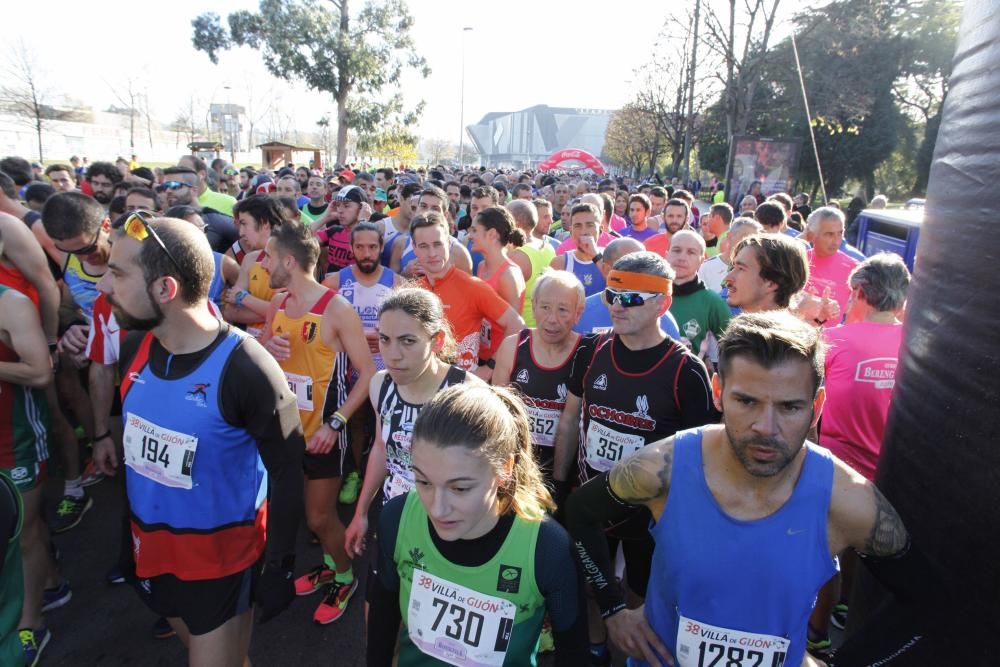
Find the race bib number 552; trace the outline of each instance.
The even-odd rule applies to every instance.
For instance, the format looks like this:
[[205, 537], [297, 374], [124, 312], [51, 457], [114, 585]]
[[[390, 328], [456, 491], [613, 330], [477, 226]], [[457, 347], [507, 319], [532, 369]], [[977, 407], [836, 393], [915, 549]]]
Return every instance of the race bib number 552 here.
[[484, 594], [451, 582], [418, 569], [414, 569], [408, 609], [407, 623], [409, 638], [422, 652], [446, 663], [460, 667], [499, 667], [503, 664], [509, 644], [516, 612], [515, 604], [505, 599]]
[[676, 648], [678, 664], [682, 667], [782, 667], [790, 644], [788, 639], [772, 635], [754, 633], [729, 629], [704, 623], [680, 615], [679, 619]]
[[123, 438], [125, 464], [137, 473], [167, 487], [192, 489], [192, 469], [198, 442], [197, 437], [161, 427], [150, 421], [129, 412], [126, 416]]

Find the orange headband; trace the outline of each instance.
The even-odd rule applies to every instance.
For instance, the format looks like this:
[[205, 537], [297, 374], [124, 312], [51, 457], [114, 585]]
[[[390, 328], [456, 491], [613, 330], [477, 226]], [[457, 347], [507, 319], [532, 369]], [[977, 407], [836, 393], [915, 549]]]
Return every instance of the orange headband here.
[[615, 289], [667, 294], [671, 294], [671, 281], [663, 277], [641, 273], [617, 270], [611, 270], [606, 281], [607, 287]]

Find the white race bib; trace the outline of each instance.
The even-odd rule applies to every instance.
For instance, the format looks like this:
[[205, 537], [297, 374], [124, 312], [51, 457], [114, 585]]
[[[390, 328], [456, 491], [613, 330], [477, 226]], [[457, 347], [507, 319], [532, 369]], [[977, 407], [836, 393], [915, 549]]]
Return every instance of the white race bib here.
[[599, 423], [595, 420], [591, 420], [586, 435], [586, 463], [592, 468], [601, 472], [608, 471], [617, 463], [641, 448], [645, 445], [645, 438], [639, 435], [622, 433], [609, 428]]
[[699, 622], [680, 615], [679, 620], [676, 647], [676, 657], [680, 667], [783, 667], [790, 640], [777, 636], [733, 630]]
[[480, 339], [481, 347], [487, 350], [491, 348], [492, 334], [492, 325], [488, 320], [484, 319], [481, 326]]
[[510, 640], [517, 607], [510, 601], [475, 591], [415, 568], [408, 605], [408, 632], [410, 640], [424, 653], [452, 665], [460, 667], [499, 667], [503, 664]]
[[198, 442], [197, 437], [161, 427], [130, 412], [126, 416], [123, 438], [125, 464], [137, 473], [162, 485], [174, 488], [192, 489], [192, 469]]
[[393, 465], [389, 465], [389, 478], [385, 490], [386, 501], [400, 495], [408, 493], [415, 485], [413, 473]]
[[313, 411], [313, 379], [309, 376], [284, 372], [290, 389], [296, 396], [298, 410]]
[[545, 446], [550, 447], [554, 446], [556, 430], [560, 417], [560, 411], [525, 404], [530, 426], [532, 443], [537, 446]]

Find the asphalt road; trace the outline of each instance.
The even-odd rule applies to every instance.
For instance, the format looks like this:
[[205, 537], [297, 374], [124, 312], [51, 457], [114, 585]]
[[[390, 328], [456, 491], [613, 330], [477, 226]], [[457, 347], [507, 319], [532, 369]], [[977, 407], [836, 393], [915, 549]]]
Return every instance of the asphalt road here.
[[[110, 666], [115, 665], [172, 666], [186, 664], [186, 652], [178, 639], [154, 640], [149, 632], [156, 618], [128, 585], [110, 585], [105, 582], [105, 574], [115, 561], [120, 535], [122, 500], [112, 481], [106, 480], [87, 489], [95, 503], [78, 527], [53, 539], [61, 553], [59, 567], [72, 586], [73, 596], [68, 605], [44, 615], [54, 636], [43, 654], [42, 665], [64, 665], [76, 667], [93, 665]], [[320, 593], [296, 599], [284, 613], [267, 623], [255, 626], [250, 651], [251, 662], [256, 666], [364, 665], [363, 579], [368, 567], [361, 562], [354, 565], [362, 581], [345, 615], [330, 626], [317, 626], [312, 621], [312, 614], [320, 599]], [[304, 572], [320, 561], [320, 547], [309, 544], [307, 532], [302, 528], [297, 556], [297, 573]], [[46, 489], [47, 509], [54, 507], [62, 483], [51, 480]], [[342, 518], [349, 518], [352, 508], [340, 506]]]

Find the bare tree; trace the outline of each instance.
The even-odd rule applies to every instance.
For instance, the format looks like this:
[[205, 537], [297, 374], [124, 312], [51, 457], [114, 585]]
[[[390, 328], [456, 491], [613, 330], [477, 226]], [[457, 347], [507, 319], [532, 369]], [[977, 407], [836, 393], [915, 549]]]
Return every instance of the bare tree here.
[[122, 110], [128, 114], [129, 120], [130, 154], [135, 154], [135, 142], [136, 120], [140, 112], [139, 108], [141, 103], [142, 94], [138, 85], [138, 76], [134, 74], [120, 74], [116, 77], [114, 85], [105, 80], [106, 84], [121, 106]]
[[455, 158], [455, 153], [453, 149], [453, 142], [442, 139], [429, 139], [424, 142], [423, 151], [424, 155], [427, 156], [430, 164], [439, 164], [446, 160]]
[[201, 112], [202, 102], [193, 95], [190, 95], [184, 105], [178, 110], [176, 119], [172, 125], [172, 129], [177, 133], [178, 138], [183, 136], [187, 139], [187, 143], [193, 143], [201, 132], [201, 128], [199, 122], [203, 116]]
[[150, 149], [152, 150], [154, 145], [153, 136], [153, 123], [150, 104], [148, 87], [144, 87], [140, 100], [142, 113], [145, 119], [148, 141]]
[[[781, 0], [721, 0], [714, 2], [704, 1], [705, 21], [702, 43], [721, 65], [715, 75], [722, 84], [727, 134], [731, 136], [745, 132], [748, 124], [754, 96], [769, 56], [769, 46], [779, 6]], [[719, 12], [719, 5], [724, 5], [725, 9]]]
[[259, 86], [254, 86], [257, 81], [254, 75], [248, 71], [243, 77], [246, 94], [246, 109], [245, 114], [247, 122], [247, 147], [251, 149], [255, 148], [254, 135], [255, 127], [271, 113], [276, 95], [273, 83], [264, 90]]
[[43, 134], [49, 121], [53, 116], [53, 110], [48, 102], [50, 93], [43, 81], [43, 76], [35, 57], [22, 40], [9, 52], [5, 69], [5, 78], [11, 83], [0, 87], [0, 106], [12, 115], [21, 123], [33, 128], [37, 136], [38, 148], [38, 159], [43, 161]]

